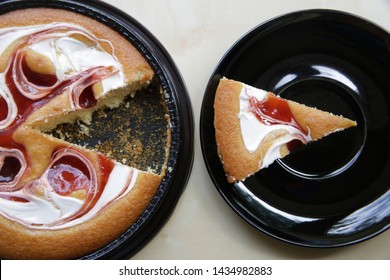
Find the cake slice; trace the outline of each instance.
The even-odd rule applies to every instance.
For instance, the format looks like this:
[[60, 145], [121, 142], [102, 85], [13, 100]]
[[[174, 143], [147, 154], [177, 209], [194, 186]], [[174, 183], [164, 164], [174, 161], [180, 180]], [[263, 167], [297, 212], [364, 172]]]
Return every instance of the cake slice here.
[[272, 93], [250, 86], [240, 82], [223, 78], [218, 85], [214, 102], [215, 117], [214, 122], [216, 133], [217, 150], [229, 183], [244, 180], [249, 176], [273, 163], [276, 159], [286, 157], [299, 144], [303, 144], [320, 139], [334, 132], [343, 130], [356, 125], [355, 121], [281, 98]]

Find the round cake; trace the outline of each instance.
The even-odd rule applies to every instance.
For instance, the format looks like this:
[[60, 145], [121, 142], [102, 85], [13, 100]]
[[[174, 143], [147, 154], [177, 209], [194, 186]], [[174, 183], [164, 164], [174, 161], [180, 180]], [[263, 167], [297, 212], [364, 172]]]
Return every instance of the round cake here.
[[[148, 86], [154, 77], [154, 72], [140, 52], [127, 40], [111, 28], [93, 19], [74, 12], [58, 9], [34, 8], [15, 11], [0, 15], [0, 236], [0, 257], [8, 259], [66, 259], [77, 258], [93, 252], [113, 241], [134, 224], [151, 201], [165, 174], [165, 167], [158, 172], [142, 170], [126, 165], [98, 151], [70, 143], [46, 133], [61, 124], [82, 120], [86, 124], [93, 122], [92, 113], [102, 108], [114, 108], [120, 106], [125, 98]], [[168, 118], [167, 129], [169, 137]]]

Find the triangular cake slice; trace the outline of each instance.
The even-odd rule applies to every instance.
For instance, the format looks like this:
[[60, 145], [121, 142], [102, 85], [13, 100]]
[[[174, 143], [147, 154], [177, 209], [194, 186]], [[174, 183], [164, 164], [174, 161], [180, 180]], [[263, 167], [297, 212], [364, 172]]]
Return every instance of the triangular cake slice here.
[[214, 104], [215, 115], [214, 122], [216, 133], [216, 142], [220, 159], [229, 182], [244, 180], [249, 176], [262, 169], [267, 167], [277, 159], [284, 157], [289, 154], [297, 142], [305, 144], [311, 141], [317, 140], [330, 134], [356, 125], [355, 121], [281, 98], [270, 92], [265, 91], [240, 82], [223, 78], [219, 83], [216, 93]]

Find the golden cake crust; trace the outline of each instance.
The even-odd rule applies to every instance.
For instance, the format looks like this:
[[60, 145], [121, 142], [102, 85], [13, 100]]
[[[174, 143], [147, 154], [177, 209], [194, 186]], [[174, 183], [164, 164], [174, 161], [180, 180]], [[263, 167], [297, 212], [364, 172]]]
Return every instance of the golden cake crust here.
[[351, 127], [356, 126], [356, 122], [349, 119], [326, 112], [315, 109], [292, 101], [288, 101], [291, 110], [295, 118], [300, 124], [302, 127], [306, 127], [310, 128], [310, 133], [313, 140], [317, 140], [333, 132], [338, 130], [342, 130]]
[[[243, 83], [223, 78], [221, 79], [217, 88], [214, 103], [214, 120], [215, 132], [218, 154], [221, 160], [228, 181], [232, 182], [245, 179], [260, 169], [260, 162], [268, 149], [272, 144], [274, 138], [286, 133], [282, 131], [274, 131], [272, 135], [268, 136], [255, 152], [251, 153], [246, 149], [241, 132], [240, 122], [238, 117], [240, 110], [239, 95], [244, 85]], [[301, 126], [309, 129], [312, 140], [317, 140], [324, 136], [337, 130], [341, 130], [356, 125], [356, 123], [348, 119], [315, 109], [292, 101], [288, 101], [291, 110], [295, 118]], [[286, 156], [289, 152], [285, 145], [281, 147], [281, 156]]]
[[243, 85], [226, 79], [220, 81], [216, 93], [214, 105], [215, 115], [214, 124], [216, 132], [216, 141], [219, 155], [220, 155], [228, 181], [232, 182], [238, 179], [242, 179], [257, 171], [259, 167], [259, 159], [264, 151], [261, 147], [254, 153], [248, 153], [242, 139], [239, 120], [237, 116], [240, 110], [238, 95], [241, 91]]

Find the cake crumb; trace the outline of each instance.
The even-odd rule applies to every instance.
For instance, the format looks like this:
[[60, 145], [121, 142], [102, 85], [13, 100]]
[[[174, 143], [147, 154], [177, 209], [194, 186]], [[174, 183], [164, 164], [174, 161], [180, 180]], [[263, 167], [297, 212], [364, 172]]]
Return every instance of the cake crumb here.
[[65, 140], [65, 135], [62, 131], [61, 129], [56, 129], [56, 132], [58, 136], [61, 140]]
[[81, 133], [85, 134], [86, 136], [90, 136], [90, 134], [89, 127], [85, 125], [80, 123], [79, 126], [81, 129]]

